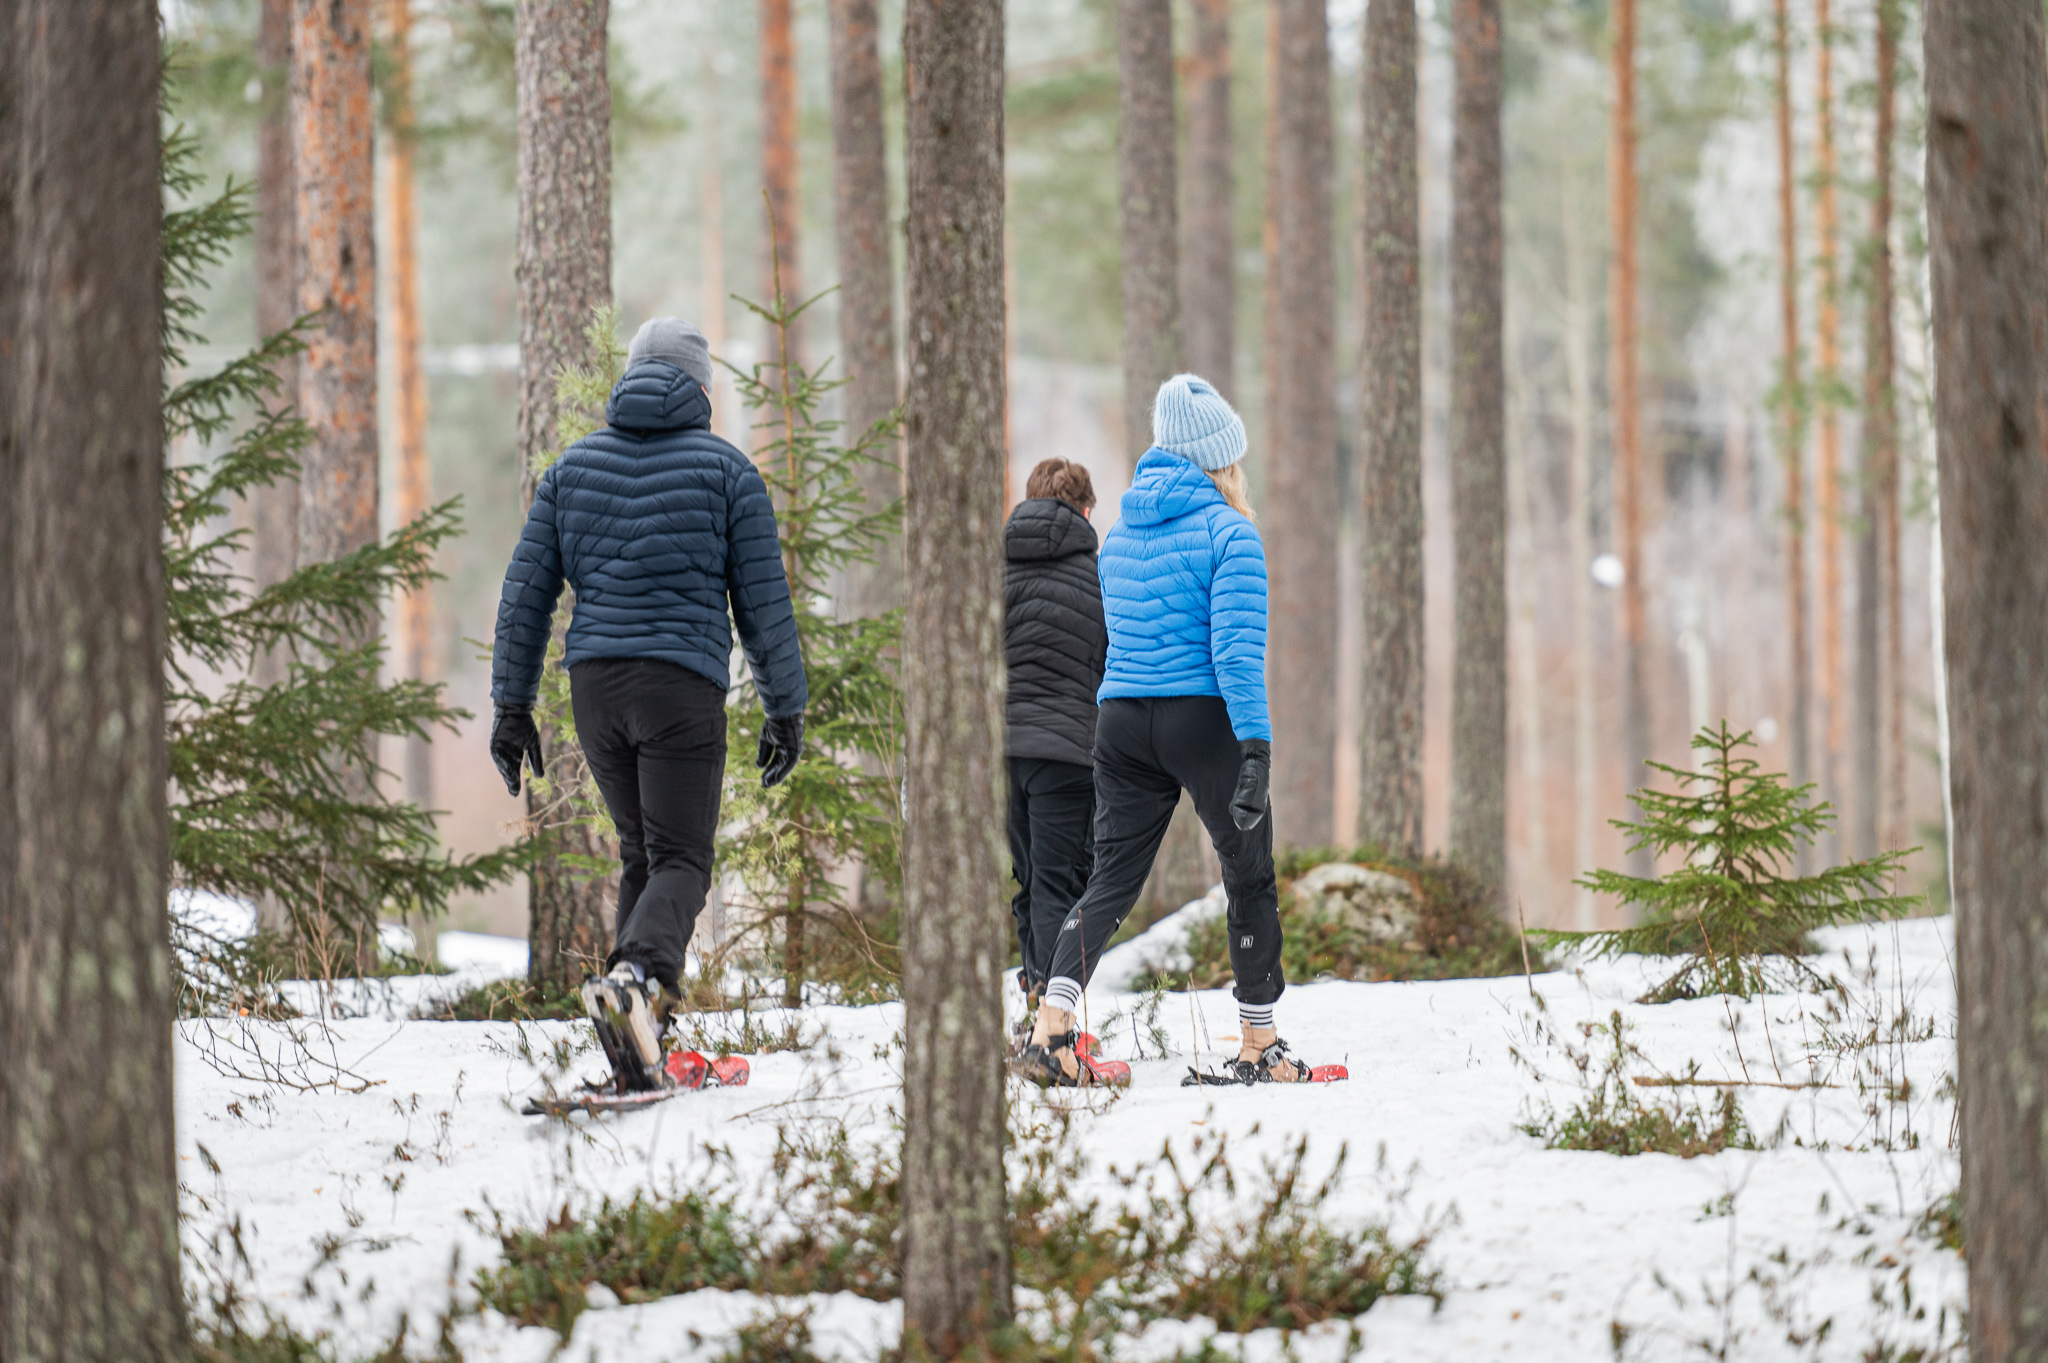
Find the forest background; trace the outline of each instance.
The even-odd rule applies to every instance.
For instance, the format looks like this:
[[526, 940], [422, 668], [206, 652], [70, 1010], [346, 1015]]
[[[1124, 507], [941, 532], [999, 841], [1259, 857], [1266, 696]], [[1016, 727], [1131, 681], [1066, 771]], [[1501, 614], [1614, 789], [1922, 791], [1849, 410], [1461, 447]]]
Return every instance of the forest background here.
[[[1832, 379], [1789, 394], [1783, 386], [1771, 7], [1756, 0], [1675, 0], [1641, 7], [1637, 39], [1641, 385], [1652, 756], [1682, 762], [1688, 733], [1722, 716], [1754, 731], [1766, 766], [1789, 771], [1790, 648], [1781, 412], [1837, 406], [1845, 456], [1836, 687], [1816, 694], [1814, 773], [1856, 826], [1849, 733], [1860, 516], [1856, 414], [1872, 152], [1873, 5], [1839, 5], [1830, 24], [1842, 340]], [[1574, 553], [1614, 551], [1607, 392], [1607, 15], [1600, 0], [1508, 0], [1504, 6], [1509, 675], [1509, 891], [1535, 927], [1617, 923], [1570, 880], [1623, 857], [1609, 820], [1626, 815], [1618, 604]], [[524, 807], [505, 795], [485, 755], [488, 667], [481, 657], [519, 517], [512, 5], [480, 0], [415, 0], [412, 32], [420, 297], [434, 495], [462, 495], [465, 533], [440, 549], [429, 667], [479, 719], [433, 743], [426, 791], [451, 850], [471, 853], [509, 841]], [[1039, 0], [1009, 15], [1007, 113], [1010, 498], [1039, 458], [1078, 458], [1095, 474], [1106, 531], [1139, 450], [1124, 448], [1118, 231], [1116, 30], [1112, 0]], [[627, 328], [658, 312], [702, 320], [721, 354], [743, 368], [766, 353], [756, 319], [727, 295], [768, 296], [757, 7], [713, 0], [613, 0], [614, 294]], [[1896, 840], [1925, 843], [1914, 874], [1941, 895], [1941, 803], [1928, 578], [1931, 485], [1919, 82], [1904, 69], [1894, 166], [1903, 506], [1901, 667], [1906, 779]], [[1447, 5], [1420, 5], [1427, 689], [1423, 754], [1426, 847], [1447, 842], [1451, 747], [1450, 192], [1452, 78]], [[1361, 2], [1329, 5], [1336, 185], [1340, 539], [1335, 827], [1356, 820], [1359, 584], [1355, 490], [1362, 322]], [[258, 117], [283, 87], [255, 58], [258, 0], [170, 0], [170, 37], [184, 45], [170, 104], [201, 138], [209, 180], [255, 178]], [[1254, 493], [1262, 483], [1266, 5], [1231, 3], [1237, 402], [1252, 432]], [[809, 290], [834, 281], [826, 15], [823, 0], [796, 0], [800, 277]], [[1790, 5], [1801, 317], [1810, 329], [1824, 288], [1816, 265], [1817, 15]], [[216, 344], [189, 357], [202, 370], [256, 337], [254, 257], [247, 243], [215, 278], [200, 327]], [[900, 4], [883, 0], [881, 19], [893, 224], [902, 218]], [[446, 925], [524, 935], [526, 889], [518, 882], [456, 904]], [[836, 298], [824, 298], [804, 339], [812, 363], [836, 350]], [[1809, 534], [1805, 566], [1818, 645], [1819, 536]], [[719, 429], [739, 439], [743, 419], [724, 384]], [[1582, 506], [1571, 495], [1575, 443], [1590, 474]], [[393, 420], [383, 420], [387, 489], [396, 486]], [[1588, 665], [1592, 724], [1582, 724], [1575, 678]], [[1184, 67], [1195, 27], [1177, 6], [1176, 43]], [[1590, 635], [1575, 636], [1573, 599], [1590, 594]], [[1918, 53], [1917, 15], [1909, 9], [1902, 51]], [[387, 373], [378, 385], [387, 413], [399, 387]]]

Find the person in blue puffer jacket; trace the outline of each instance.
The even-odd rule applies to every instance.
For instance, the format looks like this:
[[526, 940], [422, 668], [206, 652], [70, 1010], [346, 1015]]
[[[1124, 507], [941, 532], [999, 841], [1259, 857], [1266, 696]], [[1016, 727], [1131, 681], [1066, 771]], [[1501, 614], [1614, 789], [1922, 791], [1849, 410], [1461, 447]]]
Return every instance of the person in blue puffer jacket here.
[[1268, 793], [1271, 733], [1265, 689], [1267, 567], [1242, 475], [1247, 436], [1240, 417], [1210, 383], [1183, 373], [1160, 386], [1152, 410], [1154, 445], [1141, 459], [1098, 557], [1109, 643], [1093, 752], [1096, 789], [1095, 866], [1086, 890], [1060, 930], [1033, 1036], [1015, 1064], [1042, 1084], [1072, 1085], [1103, 1077], [1092, 1057], [1076, 1054], [1076, 1017], [1087, 978], [1140, 895], [1183, 788], [1188, 791], [1219, 855], [1227, 897], [1230, 950], [1242, 1026], [1242, 1046], [1228, 1077], [1244, 1082], [1307, 1080], [1310, 1071], [1290, 1056], [1275, 1032], [1274, 1005], [1285, 987]]
[[540, 738], [532, 716], [558, 598], [566, 582], [576, 593], [565, 653], [577, 732], [586, 761], [617, 828], [622, 862], [614, 946], [603, 977], [585, 982], [583, 997], [622, 1088], [661, 1086], [661, 1038], [694, 925], [709, 892], [727, 741], [725, 705], [735, 624], [766, 717], [757, 760], [765, 787], [781, 782], [801, 756], [807, 681], [769, 492], [751, 459], [710, 430], [710, 356], [701, 331], [678, 318], [654, 318], [631, 342], [626, 370], [608, 398], [606, 426], [572, 445], [543, 475], [503, 585], [492, 664], [492, 757], [510, 792], [519, 793], [522, 760], [544, 775]]

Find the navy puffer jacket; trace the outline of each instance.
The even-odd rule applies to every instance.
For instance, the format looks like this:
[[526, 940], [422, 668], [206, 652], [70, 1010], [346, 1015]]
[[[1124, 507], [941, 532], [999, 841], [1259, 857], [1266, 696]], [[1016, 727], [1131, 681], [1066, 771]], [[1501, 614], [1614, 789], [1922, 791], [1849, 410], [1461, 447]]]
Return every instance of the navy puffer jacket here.
[[1008, 671], [1006, 754], [1013, 757], [1049, 759], [1090, 767], [1098, 708], [1095, 694], [1103, 678], [1107, 641], [1097, 563], [1097, 536], [1087, 518], [1070, 503], [1046, 497], [1020, 502], [1005, 525], [1005, 646]]
[[496, 626], [492, 694], [495, 703], [527, 707], [535, 702], [556, 602], [566, 581], [576, 594], [564, 665], [602, 658], [648, 658], [673, 662], [725, 685], [730, 681], [731, 623], [736, 623], [751, 673], [769, 717], [798, 714], [807, 702], [806, 678], [769, 495], [760, 473], [743, 453], [710, 431], [710, 398], [696, 378], [661, 360], [644, 360], [630, 367], [609, 396], [606, 427], [573, 444], [543, 476], [504, 583]]

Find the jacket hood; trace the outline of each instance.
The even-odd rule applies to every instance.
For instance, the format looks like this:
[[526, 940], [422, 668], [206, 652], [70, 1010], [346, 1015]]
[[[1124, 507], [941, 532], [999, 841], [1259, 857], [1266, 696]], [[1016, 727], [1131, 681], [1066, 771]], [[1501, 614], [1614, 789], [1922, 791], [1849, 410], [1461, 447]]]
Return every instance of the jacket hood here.
[[1069, 503], [1054, 497], [1024, 500], [1013, 511], [1005, 527], [1005, 554], [1009, 561], [1053, 560], [1077, 554], [1096, 552], [1099, 544], [1096, 532], [1086, 516]]
[[661, 359], [644, 359], [630, 365], [612, 390], [606, 406], [606, 421], [615, 428], [640, 433], [654, 433], [683, 429], [709, 429], [711, 412], [709, 398], [702, 383], [678, 367]]
[[1135, 469], [1132, 485], [1120, 501], [1120, 518], [1135, 525], [1157, 525], [1176, 519], [1211, 505], [1226, 505], [1222, 495], [1204, 472], [1185, 458], [1154, 448], [1145, 454]]

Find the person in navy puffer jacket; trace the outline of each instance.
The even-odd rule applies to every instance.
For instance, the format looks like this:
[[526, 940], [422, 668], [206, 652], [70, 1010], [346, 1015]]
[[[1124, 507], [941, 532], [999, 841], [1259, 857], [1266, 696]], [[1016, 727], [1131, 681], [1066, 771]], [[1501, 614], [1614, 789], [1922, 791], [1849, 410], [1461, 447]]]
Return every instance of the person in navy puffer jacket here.
[[726, 703], [734, 622], [766, 717], [757, 763], [767, 787], [782, 781], [800, 757], [807, 684], [769, 491], [750, 458], [710, 431], [710, 357], [702, 332], [677, 318], [655, 318], [634, 336], [625, 372], [609, 396], [606, 427], [573, 444], [542, 477], [501, 593], [493, 658], [493, 758], [511, 793], [518, 794], [522, 758], [544, 775], [539, 737], [532, 716], [557, 600], [565, 583], [576, 591], [565, 654], [577, 731], [587, 763], [617, 827], [622, 863], [614, 945], [604, 979], [586, 982], [584, 996], [615, 1069], [629, 1088], [658, 1084], [661, 1033], [695, 921], [708, 895], [726, 752]]
[[1219, 855], [1228, 901], [1229, 942], [1244, 1043], [1230, 1075], [1245, 1082], [1306, 1080], [1310, 1071], [1288, 1055], [1274, 1028], [1273, 1006], [1285, 987], [1268, 791], [1271, 734], [1265, 688], [1267, 581], [1263, 548], [1244, 489], [1244, 424], [1225, 399], [1198, 376], [1182, 374], [1161, 385], [1153, 406], [1154, 445], [1141, 459], [1099, 557], [1109, 647], [1093, 752], [1096, 790], [1095, 867], [1086, 890], [1060, 930], [1033, 1038], [1016, 1063], [1021, 1072], [1045, 1084], [1072, 1085], [1098, 1077], [1093, 1059], [1075, 1054], [1076, 1015], [1088, 976], [1138, 898], [1183, 789], [1187, 789]]

